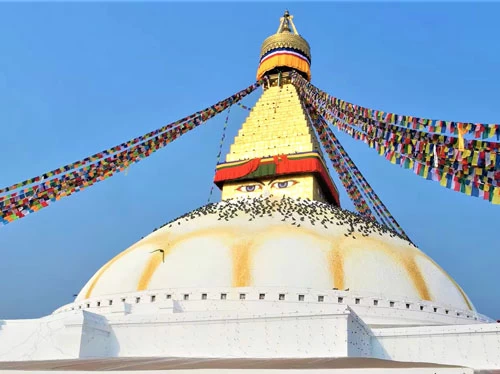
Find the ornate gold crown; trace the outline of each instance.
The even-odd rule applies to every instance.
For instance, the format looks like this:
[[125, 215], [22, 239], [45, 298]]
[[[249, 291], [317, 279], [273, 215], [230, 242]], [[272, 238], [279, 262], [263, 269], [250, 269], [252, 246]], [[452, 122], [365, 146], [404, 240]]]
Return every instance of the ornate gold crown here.
[[[266, 38], [262, 44], [260, 58], [269, 51], [280, 48], [291, 48], [299, 51], [303, 53], [311, 60], [310, 46], [306, 40], [300, 36], [293, 22], [293, 16], [291, 16], [287, 10], [280, 19], [280, 24], [277, 33]], [[290, 26], [293, 30], [293, 34], [291, 31]]]

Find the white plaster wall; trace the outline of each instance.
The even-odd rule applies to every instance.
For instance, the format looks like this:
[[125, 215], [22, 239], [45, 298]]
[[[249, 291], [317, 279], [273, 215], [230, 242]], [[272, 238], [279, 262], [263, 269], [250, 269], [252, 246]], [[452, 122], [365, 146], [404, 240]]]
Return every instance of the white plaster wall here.
[[[179, 306], [183, 311], [190, 312], [197, 311], [209, 313], [224, 310], [238, 312], [288, 312], [292, 311], [301, 312], [335, 313], [337, 308], [349, 306], [371, 327], [387, 327], [429, 325], [466, 324], [492, 322], [489, 318], [468, 310], [459, 310], [449, 305], [406, 298], [387, 297], [382, 295], [339, 290], [278, 287], [223, 287], [215, 288], [173, 288], [116, 294], [93, 298], [67, 305], [58, 309], [55, 313], [71, 310], [80, 309], [106, 315], [114, 308], [125, 300], [133, 313], [151, 313], [169, 298], [177, 300]], [[258, 299], [260, 294], [265, 294], [265, 300]], [[221, 294], [225, 294], [227, 299], [221, 300]], [[244, 300], [239, 299], [241, 294], [245, 296]], [[321, 302], [317, 301], [319, 296], [323, 297]], [[280, 295], [284, 295], [284, 299], [280, 301]], [[202, 299], [202, 295], [206, 295], [206, 299]], [[186, 294], [189, 300], [184, 299]]]
[[351, 311], [348, 319], [347, 334], [347, 346], [348, 350], [347, 355], [349, 357], [371, 357], [371, 331], [357, 315]]
[[81, 328], [68, 327], [64, 326], [68, 316], [67, 312], [60, 315], [53, 315], [39, 319], [10, 321], [8, 320], [0, 321], [0, 361], [35, 360], [52, 359], [75, 358], [79, 356], [81, 332]]
[[[390, 326], [391, 318], [398, 320], [408, 314], [427, 316], [429, 322], [436, 323], [433, 317], [446, 318], [448, 323], [459, 317], [432, 311], [431, 305], [424, 304], [423, 312], [417, 303], [407, 310], [404, 302], [395, 302], [392, 308], [389, 300], [360, 297], [347, 291], [283, 290], [258, 288], [222, 289], [191, 289], [152, 291], [113, 296], [111, 306], [108, 299], [94, 299], [62, 308], [53, 315], [36, 320], [0, 321], [0, 361], [19, 360], [39, 360], [73, 358], [149, 356], [286, 358], [291, 357], [371, 357], [403, 361], [431, 362], [467, 366], [477, 368], [500, 368], [500, 324], [480, 323], [465, 325], [372, 328], [367, 325], [365, 315], [381, 314]], [[265, 293], [265, 300], [259, 299], [259, 293]], [[365, 317], [356, 313], [362, 307]], [[246, 295], [244, 300], [240, 299], [242, 292]], [[372, 300], [379, 300], [375, 306]]]
[[444, 364], [462, 365], [476, 369], [500, 369], [500, 324], [490, 323], [492, 324], [484, 324], [452, 326], [437, 326], [406, 328], [394, 328], [373, 330], [372, 347], [373, 357], [401, 361], [430, 362]]
[[109, 329], [105, 317], [85, 311], [73, 311], [31, 320], [0, 321], [0, 361], [50, 360], [55, 359], [67, 359], [83, 357], [109, 357], [110, 338]]
[[117, 343], [115, 354], [122, 357], [127, 356], [143, 357], [148, 356], [209, 357], [252, 357], [256, 358], [291, 357], [345, 357], [347, 353], [347, 322], [348, 314], [338, 314], [334, 315], [310, 315], [236, 316], [230, 318], [203, 320], [185, 318], [175, 321], [170, 318], [159, 316], [155, 321], [130, 315], [119, 321], [110, 321], [113, 337]]
[[112, 340], [111, 330], [105, 317], [93, 313], [85, 312], [83, 314], [84, 318], [83, 323], [81, 326], [81, 336], [79, 358], [109, 357], [115, 349], [116, 342]]

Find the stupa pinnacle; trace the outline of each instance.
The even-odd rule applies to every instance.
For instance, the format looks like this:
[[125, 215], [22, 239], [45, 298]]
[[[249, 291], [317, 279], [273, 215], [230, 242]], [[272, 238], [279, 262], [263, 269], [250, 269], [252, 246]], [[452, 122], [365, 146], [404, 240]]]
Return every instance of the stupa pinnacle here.
[[266, 38], [262, 44], [260, 56], [260, 61], [257, 73], [257, 79], [260, 79], [267, 74], [289, 71], [293, 69], [302, 74], [306, 79], [311, 80], [311, 74], [310, 68], [311, 62], [311, 56], [310, 47], [308, 43], [298, 32], [293, 21], [293, 16], [286, 10], [284, 14], [280, 19], [280, 24], [276, 33]]
[[296, 88], [290, 81], [290, 71], [296, 71], [310, 76], [310, 52], [308, 43], [298, 33], [290, 14], [286, 11], [280, 22], [277, 33], [267, 38], [262, 45], [258, 76], [266, 75], [268, 81], [264, 86], [264, 92], [254, 107], [234, 140], [226, 157], [226, 163], [218, 165], [215, 180], [216, 184], [222, 188], [222, 200], [243, 196], [282, 195], [325, 202], [340, 206], [338, 190], [330, 177], [308, 116], [305, 112]]

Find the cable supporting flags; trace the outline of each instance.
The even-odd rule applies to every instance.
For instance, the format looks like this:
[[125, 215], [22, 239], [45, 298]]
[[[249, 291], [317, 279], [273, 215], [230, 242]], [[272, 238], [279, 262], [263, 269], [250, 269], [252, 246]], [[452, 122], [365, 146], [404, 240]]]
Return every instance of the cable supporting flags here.
[[265, 80], [261, 80], [225, 99], [211, 106], [175, 122], [106, 150], [30, 179], [15, 184], [0, 190], [0, 225], [4, 225], [33, 213], [64, 197], [74, 194], [127, 169], [132, 164], [140, 161], [201, 124], [235, 104], [259, 87]]
[[[428, 180], [438, 182], [441, 186], [470, 196], [479, 197], [494, 204], [500, 204], [500, 143], [492, 141], [460, 138], [460, 134], [465, 135], [470, 124], [455, 122], [445, 122], [450, 125], [444, 129], [432, 123], [444, 122], [421, 119], [411, 122], [412, 126], [402, 127], [405, 123], [398, 119], [410, 117], [391, 114], [384, 115], [379, 111], [375, 111], [339, 100], [318, 89], [296, 73], [292, 73], [292, 82], [296, 87], [303, 102], [309, 105], [330, 123], [356, 140], [360, 140], [390, 162], [401, 166]], [[484, 133], [497, 134], [498, 125], [477, 124], [478, 130], [474, 132], [475, 136], [485, 138]], [[426, 129], [438, 132], [429, 134]], [[458, 138], [447, 133], [458, 134]], [[468, 129], [467, 134], [472, 135]]]

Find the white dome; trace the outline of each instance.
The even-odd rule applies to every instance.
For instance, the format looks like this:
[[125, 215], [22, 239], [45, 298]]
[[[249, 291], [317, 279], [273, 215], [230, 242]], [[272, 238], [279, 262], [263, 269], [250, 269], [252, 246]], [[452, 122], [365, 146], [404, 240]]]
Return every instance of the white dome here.
[[474, 309], [468, 297], [449, 275], [420, 250], [385, 227], [352, 213], [320, 202], [271, 197], [267, 198], [235, 199], [205, 206], [189, 213], [155, 231], [109, 261], [88, 281], [77, 297], [77, 301], [106, 295], [157, 289], [191, 287], [303, 287], [317, 289], [348, 289], [352, 291], [432, 301], [460, 309]]

